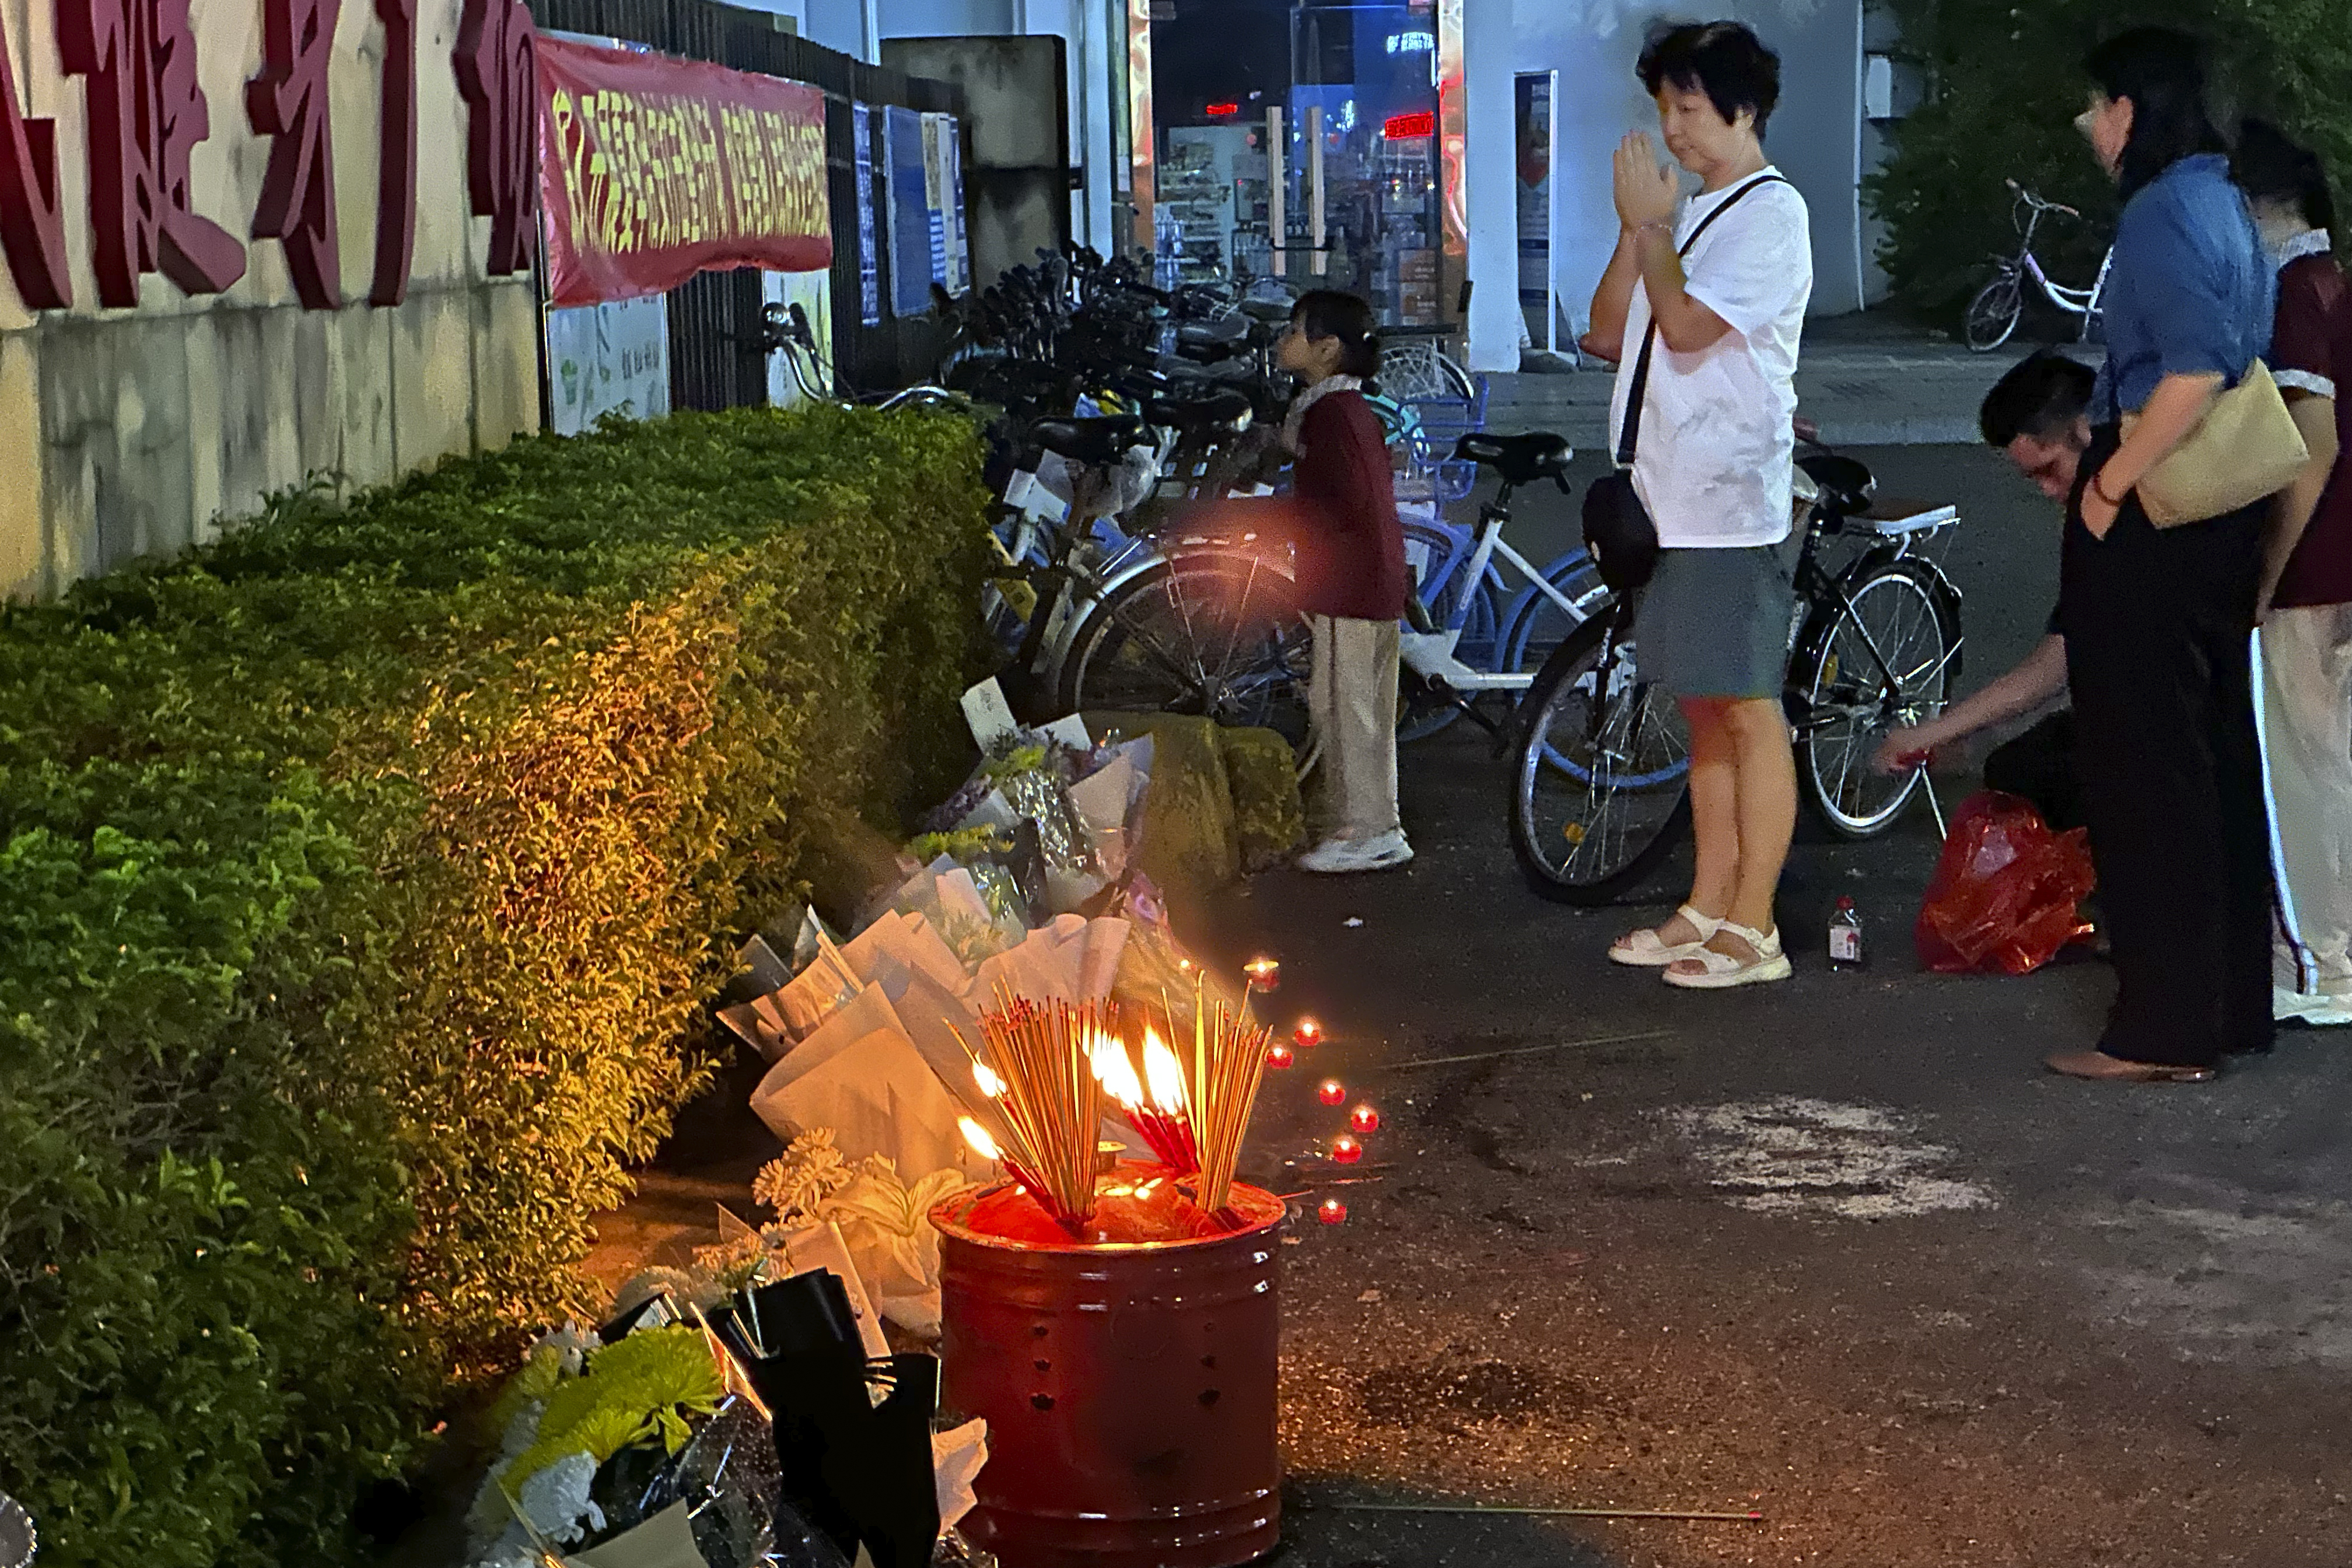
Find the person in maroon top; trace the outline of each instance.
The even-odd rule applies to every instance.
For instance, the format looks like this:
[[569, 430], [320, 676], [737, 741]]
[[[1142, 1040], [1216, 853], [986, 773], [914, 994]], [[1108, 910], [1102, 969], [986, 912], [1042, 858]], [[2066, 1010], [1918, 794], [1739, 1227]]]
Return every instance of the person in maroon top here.
[[2338, 389], [2352, 374], [2352, 287], [2333, 254], [2335, 216], [2328, 181], [2319, 159], [2263, 121], [2249, 121], [2242, 128], [2234, 171], [2279, 270], [2275, 324], [2269, 363], [2312, 452], [2305, 475], [2279, 497], [2265, 552], [2257, 694], [2273, 823], [2279, 920], [2273, 967], [2273, 1013], [2314, 1024], [2352, 1024], [2352, 477], [2343, 454], [2352, 450], [2352, 405]]
[[1310, 710], [1320, 750], [1320, 813], [1328, 821], [1318, 843], [1297, 861], [1304, 869], [1330, 873], [1387, 869], [1412, 858], [1397, 809], [1395, 734], [1399, 679], [1399, 620], [1404, 613], [1409, 584], [1390, 459], [1379, 421], [1360, 387], [1377, 370], [1381, 350], [1370, 307], [1353, 295], [1320, 289], [1302, 296], [1278, 347], [1278, 363], [1305, 384], [1285, 420], [1284, 439], [1295, 455], [1293, 482], [1295, 571], [1299, 601], [1311, 626]]

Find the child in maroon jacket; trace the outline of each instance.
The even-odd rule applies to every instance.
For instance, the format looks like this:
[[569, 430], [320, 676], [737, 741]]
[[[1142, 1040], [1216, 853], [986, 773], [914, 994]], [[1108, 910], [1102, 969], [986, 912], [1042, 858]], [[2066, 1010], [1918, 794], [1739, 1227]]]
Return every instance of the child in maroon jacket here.
[[1377, 870], [1402, 866], [1412, 858], [1397, 810], [1395, 739], [1399, 674], [1399, 621], [1404, 611], [1409, 584], [1389, 458], [1380, 423], [1359, 390], [1379, 365], [1380, 347], [1370, 307], [1351, 294], [1319, 289], [1302, 296], [1278, 348], [1278, 363], [1307, 384], [1291, 406], [1283, 433], [1294, 454], [1295, 549], [1298, 596], [1312, 630], [1311, 717], [1320, 745], [1322, 838], [1297, 863], [1303, 869], [1330, 873]]

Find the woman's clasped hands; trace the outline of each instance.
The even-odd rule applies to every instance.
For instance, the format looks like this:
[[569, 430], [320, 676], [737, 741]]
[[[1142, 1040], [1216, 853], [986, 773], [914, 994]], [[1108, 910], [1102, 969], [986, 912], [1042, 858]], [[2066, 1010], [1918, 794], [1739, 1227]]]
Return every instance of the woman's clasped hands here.
[[1622, 226], [1629, 231], [1672, 221], [1680, 199], [1680, 181], [1673, 167], [1661, 164], [1653, 140], [1646, 132], [1635, 132], [1624, 137], [1612, 156], [1612, 182], [1614, 204]]

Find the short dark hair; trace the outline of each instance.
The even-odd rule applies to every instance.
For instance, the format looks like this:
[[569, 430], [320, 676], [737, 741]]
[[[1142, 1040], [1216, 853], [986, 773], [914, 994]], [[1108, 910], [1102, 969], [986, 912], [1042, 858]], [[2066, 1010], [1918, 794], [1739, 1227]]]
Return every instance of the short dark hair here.
[[1302, 294], [1293, 310], [1292, 320], [1310, 342], [1337, 338], [1344, 349], [1339, 365], [1340, 374], [1369, 379], [1379, 372], [1381, 346], [1373, 309], [1361, 298], [1340, 290], [1317, 289]]
[[2064, 354], [2042, 349], [2009, 370], [1987, 395], [1980, 407], [1980, 428], [1987, 444], [2004, 450], [2021, 435], [2045, 441], [2054, 439], [2089, 409], [2095, 380], [2092, 368]]
[[1755, 132], [1761, 138], [1779, 97], [1780, 58], [1746, 26], [1734, 20], [1678, 25], [1654, 35], [1643, 47], [1635, 69], [1647, 92], [1654, 98], [1665, 83], [1682, 90], [1703, 90], [1727, 123], [1734, 122], [1742, 110], [1753, 111]]
[[2316, 153], [2297, 143], [2268, 121], [2249, 117], [2242, 121], [2232, 163], [2233, 178], [2251, 198], [2294, 204], [2305, 223], [2333, 236], [2336, 226], [2334, 198], [2324, 163]]
[[2095, 47], [2084, 60], [2084, 70], [2110, 100], [2131, 100], [2135, 120], [2118, 170], [2118, 186], [2126, 201], [2179, 160], [2197, 153], [2227, 153], [2228, 145], [2213, 123], [2208, 104], [2205, 47], [2192, 35], [2161, 26], [2138, 26], [2121, 33]]

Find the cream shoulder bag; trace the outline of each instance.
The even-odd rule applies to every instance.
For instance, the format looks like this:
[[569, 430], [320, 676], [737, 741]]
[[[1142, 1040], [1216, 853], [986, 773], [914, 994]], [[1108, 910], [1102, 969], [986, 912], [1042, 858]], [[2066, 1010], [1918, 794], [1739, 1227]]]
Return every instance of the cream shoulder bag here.
[[[2296, 478], [2309, 458], [2308, 449], [2265, 363], [2257, 358], [2237, 385], [2221, 393], [2197, 426], [2135, 488], [2151, 524], [2161, 529], [2208, 520], [2247, 507], [2284, 489]], [[2140, 416], [2127, 413], [2121, 422], [2127, 441]]]

